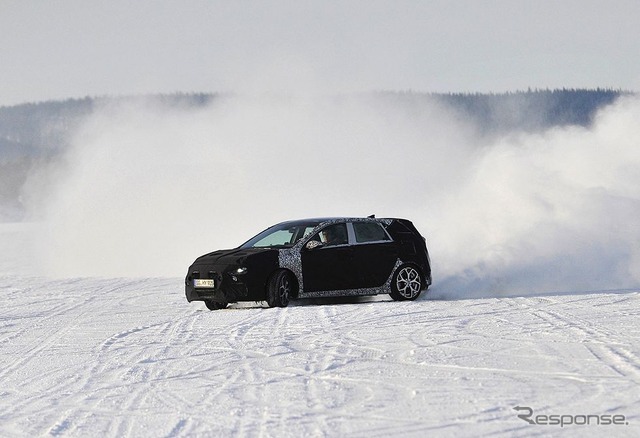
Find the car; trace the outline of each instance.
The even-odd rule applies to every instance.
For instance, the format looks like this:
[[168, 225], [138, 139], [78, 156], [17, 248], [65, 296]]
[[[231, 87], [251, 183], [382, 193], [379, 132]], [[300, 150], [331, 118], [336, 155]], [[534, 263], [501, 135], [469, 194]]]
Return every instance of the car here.
[[225, 309], [229, 304], [244, 301], [266, 302], [269, 307], [285, 307], [294, 299], [347, 296], [364, 296], [388, 294], [396, 301], [414, 300], [432, 284], [430, 259], [425, 239], [408, 219], [368, 217], [364, 218], [325, 218], [293, 220], [271, 226], [235, 249], [215, 251], [198, 257], [189, 268], [185, 280], [186, 301], [203, 301], [209, 310]]

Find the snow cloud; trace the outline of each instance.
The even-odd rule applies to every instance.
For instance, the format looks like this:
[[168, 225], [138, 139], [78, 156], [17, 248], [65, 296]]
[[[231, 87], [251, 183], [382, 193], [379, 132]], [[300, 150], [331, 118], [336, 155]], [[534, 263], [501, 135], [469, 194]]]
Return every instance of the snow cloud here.
[[602, 111], [591, 128], [565, 127], [538, 133], [500, 139], [486, 148], [474, 163], [473, 170], [462, 190], [454, 192], [439, 209], [432, 232], [435, 245], [447, 248], [440, 263], [446, 266], [446, 276], [440, 289], [445, 295], [449, 289], [463, 296], [537, 292], [566, 292], [637, 287], [640, 283], [640, 227], [634, 218], [640, 213], [640, 150], [637, 145], [640, 129], [635, 121], [640, 114], [640, 102], [636, 99], [624, 99]]
[[102, 108], [77, 134], [61, 175], [48, 190], [45, 212], [47, 231], [39, 241], [49, 275], [74, 276], [181, 276], [195, 256], [216, 249], [235, 246], [275, 222], [292, 218], [337, 215], [409, 217], [428, 239], [433, 265], [434, 283], [432, 296], [455, 298], [638, 287], [640, 280], [640, 197], [639, 100], [626, 97], [602, 111], [591, 128], [564, 127], [531, 134], [517, 133], [490, 139], [435, 102], [392, 99], [382, 94], [316, 96], [271, 94], [218, 97], [207, 108], [165, 108], [150, 100]]

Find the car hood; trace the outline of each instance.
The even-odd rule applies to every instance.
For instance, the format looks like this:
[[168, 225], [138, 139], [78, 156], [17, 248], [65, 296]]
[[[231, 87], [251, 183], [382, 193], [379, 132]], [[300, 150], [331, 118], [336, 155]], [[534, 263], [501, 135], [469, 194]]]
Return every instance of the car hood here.
[[245, 249], [239, 248], [234, 249], [218, 250], [199, 257], [194, 261], [193, 265], [214, 264], [219, 265], [242, 264], [248, 258], [260, 254], [262, 254], [279, 251], [277, 249], [269, 248], [249, 248]]

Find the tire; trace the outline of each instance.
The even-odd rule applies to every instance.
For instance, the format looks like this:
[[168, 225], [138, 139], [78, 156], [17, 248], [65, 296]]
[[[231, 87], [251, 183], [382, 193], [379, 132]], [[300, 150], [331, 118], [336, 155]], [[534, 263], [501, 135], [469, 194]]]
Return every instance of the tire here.
[[218, 310], [223, 309], [227, 307], [228, 303], [224, 302], [220, 302], [216, 301], [206, 300], [204, 302], [206, 306], [209, 310]]
[[272, 275], [267, 286], [267, 304], [271, 307], [286, 307], [289, 303], [293, 284], [289, 273], [285, 270], [279, 270]]
[[392, 278], [390, 295], [393, 300], [400, 301], [408, 300], [411, 301], [417, 299], [424, 287], [424, 282], [421, 272], [413, 265], [402, 265], [396, 272]]

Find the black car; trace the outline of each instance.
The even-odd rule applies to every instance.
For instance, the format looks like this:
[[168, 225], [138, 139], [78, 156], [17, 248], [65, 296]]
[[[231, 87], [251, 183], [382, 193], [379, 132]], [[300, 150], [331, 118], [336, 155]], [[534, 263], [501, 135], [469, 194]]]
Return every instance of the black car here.
[[210, 310], [225, 308], [230, 303], [241, 301], [266, 301], [270, 307], [286, 307], [291, 299], [318, 297], [357, 296], [388, 294], [395, 300], [415, 300], [432, 282], [430, 260], [425, 240], [410, 221], [403, 219], [385, 219], [372, 217], [365, 218], [329, 218], [288, 221], [273, 226], [260, 233], [236, 249], [215, 251], [197, 258], [189, 268], [185, 281], [187, 301], [203, 301]]

